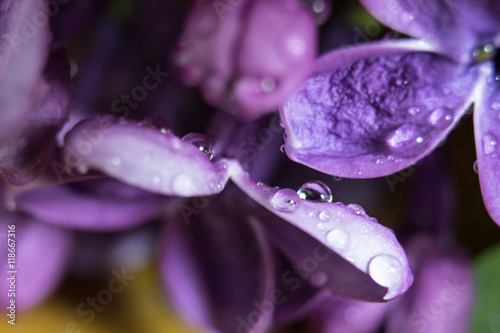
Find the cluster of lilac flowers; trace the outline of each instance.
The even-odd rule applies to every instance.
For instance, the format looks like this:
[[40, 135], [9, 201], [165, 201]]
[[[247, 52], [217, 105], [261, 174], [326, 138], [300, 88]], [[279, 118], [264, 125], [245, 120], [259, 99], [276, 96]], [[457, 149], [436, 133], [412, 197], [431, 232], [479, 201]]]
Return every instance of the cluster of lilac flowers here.
[[[337, 8], [329, 0], [197, 0], [188, 6], [178, 1], [0, 0], [0, 173], [1, 181], [0, 235], [6, 234], [8, 225], [17, 225], [18, 309], [25, 310], [42, 303], [75, 265], [78, 240], [89, 233], [140, 232], [148, 222], [155, 221], [154, 230], [160, 229], [158, 266], [168, 298], [179, 315], [192, 325], [208, 332], [270, 332], [303, 319], [310, 331], [319, 332], [407, 332], [466, 332], [475, 296], [469, 259], [450, 237], [453, 232], [452, 188], [440, 152], [433, 153], [420, 168], [411, 203], [398, 236], [354, 203], [335, 202], [329, 186], [318, 180], [302, 179], [300, 189], [273, 187], [280, 166], [291, 160], [333, 177], [372, 178], [394, 174], [420, 161], [438, 146], [473, 106], [478, 172], [485, 206], [493, 220], [500, 225], [500, 59], [500, 2], [493, 0], [389, 0], [360, 0], [361, 4], [385, 26], [409, 37], [391, 38], [340, 47], [318, 56], [319, 40], [335, 45], [333, 33], [319, 30]], [[6, 266], [7, 248], [1, 240], [0, 305], [8, 305]]]

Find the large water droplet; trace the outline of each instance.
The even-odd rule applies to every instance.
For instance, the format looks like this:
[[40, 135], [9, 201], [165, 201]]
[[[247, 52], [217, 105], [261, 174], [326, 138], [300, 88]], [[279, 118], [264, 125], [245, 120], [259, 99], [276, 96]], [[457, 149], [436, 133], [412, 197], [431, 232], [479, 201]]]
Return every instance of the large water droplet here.
[[159, 117], [149, 117], [145, 119], [140, 123], [140, 126], [146, 127], [150, 127], [156, 129], [165, 134], [173, 132], [172, 128], [169, 122], [163, 118]]
[[479, 44], [473, 51], [473, 57], [476, 62], [482, 62], [487, 61], [493, 58], [495, 54], [495, 45], [489, 42], [487, 43]]
[[[395, 257], [391, 255], [386, 254], [382, 254], [376, 256], [371, 259], [368, 265], [368, 272], [372, 279], [377, 283], [382, 286], [389, 288], [393, 288], [399, 286], [402, 280], [403, 276], [402, 272], [403, 268], [401, 262]], [[384, 299], [392, 298], [393, 294], [389, 290], [387, 294]]]
[[486, 155], [489, 155], [495, 152], [497, 148], [497, 139], [495, 135], [491, 133], [487, 132], [483, 137], [483, 150]]
[[362, 215], [364, 216], [366, 215], [365, 211], [360, 205], [356, 204], [351, 204], [347, 205], [348, 210], [349, 209], [353, 212], [358, 215]]
[[274, 208], [279, 211], [286, 212], [295, 212], [299, 208], [300, 204], [300, 199], [298, 195], [294, 190], [290, 189], [282, 189], [277, 191], [273, 197], [271, 202]]
[[316, 201], [323, 202], [332, 202], [333, 198], [330, 188], [324, 183], [318, 180], [310, 181], [303, 184], [301, 188], [297, 192], [297, 193], [301, 199], [306, 200]]
[[450, 109], [446, 107], [442, 107], [435, 109], [430, 115], [428, 119], [429, 123], [435, 127], [441, 129], [448, 127], [453, 123], [453, 116]]
[[404, 124], [388, 134], [386, 141], [391, 148], [396, 149], [406, 146], [416, 140], [418, 134], [417, 129], [415, 125], [409, 124]]
[[329, 232], [328, 233], [326, 237], [327, 238], [327, 242], [332, 246], [334, 250], [342, 252], [343, 251], [347, 250], [349, 248], [350, 242], [349, 234], [345, 231], [341, 229], [334, 229]]
[[210, 161], [213, 158], [214, 152], [212, 144], [209, 141], [204, 135], [197, 133], [189, 133], [182, 138], [182, 141], [188, 142], [198, 147], [199, 151], [205, 154]]

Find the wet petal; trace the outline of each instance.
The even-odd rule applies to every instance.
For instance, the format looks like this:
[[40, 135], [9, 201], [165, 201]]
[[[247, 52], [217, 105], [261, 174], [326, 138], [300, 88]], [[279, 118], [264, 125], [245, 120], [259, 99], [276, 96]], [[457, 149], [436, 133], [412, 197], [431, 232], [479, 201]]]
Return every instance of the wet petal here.
[[[500, 128], [500, 81], [496, 80], [493, 73], [482, 88], [480, 96], [475, 102], [474, 125], [478, 173], [484, 202], [489, 214], [496, 223], [500, 225], [500, 152], [499, 148]], [[492, 74], [494, 69], [490, 69]]]
[[[5, 291], [9, 290], [8, 278], [12, 274], [16, 274], [16, 293], [15, 298], [16, 309], [25, 310], [43, 302], [57, 287], [64, 275], [70, 263], [69, 261], [72, 248], [72, 235], [67, 231], [43, 223], [16, 213], [3, 213], [0, 217], [0, 228], [1, 246], [0, 253], [5, 260], [2, 260], [0, 276], [0, 288]], [[16, 258], [14, 269], [17, 273], [8, 273], [13, 270], [7, 267], [7, 241], [8, 225], [15, 225], [15, 238], [11, 239], [15, 241]], [[0, 304], [5, 308], [10, 300], [6, 292], [1, 292], [0, 297]]]
[[375, 303], [346, 299], [333, 295], [329, 295], [319, 306], [312, 310], [308, 318], [309, 327], [313, 328], [314, 332], [323, 333], [372, 333], [379, 332], [387, 309], [391, 303]]
[[65, 164], [84, 173], [91, 169], [97, 169], [121, 181], [155, 193], [180, 196], [198, 196], [214, 194], [222, 190], [228, 178], [227, 168], [224, 163], [214, 163], [196, 146], [186, 141], [182, 141], [167, 130], [153, 128], [139, 125], [130, 121], [118, 120], [113, 117], [105, 116], [85, 120], [76, 125], [65, 137]]
[[257, 118], [263, 114], [273, 112], [307, 77], [312, 69], [316, 48], [316, 31], [312, 15], [299, 0], [245, 0], [231, 3], [204, 1], [199, 1], [193, 8], [188, 18], [184, 35], [179, 44], [179, 50], [176, 56], [176, 64], [181, 68], [183, 77], [186, 82], [193, 85], [200, 85], [205, 98], [208, 102], [243, 118]]
[[[265, 332], [269, 326], [273, 311], [275, 297], [281, 297], [273, 292], [274, 279], [270, 248], [263, 237], [263, 232], [258, 224], [249, 222], [242, 218], [241, 212], [230, 212], [217, 202], [209, 202], [208, 207], [194, 216], [191, 221], [184, 219], [179, 215], [171, 221], [165, 232], [161, 252], [161, 268], [163, 280], [175, 308], [186, 321], [205, 330], [221, 332]], [[200, 208], [194, 202], [187, 201], [191, 209]]]
[[500, 12], [500, 3], [495, 0], [483, 0], [479, 1], [465, 0], [452, 1], [444, 0], [433, 1], [413, 0], [393, 0], [389, 2], [378, 0], [361, 0], [362, 4], [379, 20], [386, 25], [396, 30], [415, 37], [424, 38], [438, 45], [442, 51], [447, 53], [458, 60], [466, 62], [472, 60], [472, 51], [479, 43], [491, 41], [500, 33], [500, 23], [498, 19]]
[[25, 123], [18, 133], [14, 134], [6, 141], [0, 143], [0, 177], [16, 185], [24, 185], [30, 182], [37, 176], [58, 132], [67, 119], [67, 109], [70, 97], [70, 70], [68, 60], [65, 53], [61, 48], [52, 52], [45, 70], [45, 84], [42, 90], [44, 98], [25, 118]]
[[109, 178], [90, 180], [68, 184], [58, 184], [21, 192], [14, 197], [14, 203], [17, 210], [26, 212], [40, 219], [52, 224], [73, 229], [96, 231], [115, 231], [130, 228], [146, 222], [160, 213], [166, 202], [166, 197], [149, 192], [121, 183]]
[[353, 47], [328, 54], [318, 60], [316, 73], [280, 108], [287, 135], [286, 153], [293, 160], [320, 171], [337, 176], [356, 178], [366, 178], [384, 176], [401, 170], [413, 164], [427, 154], [444, 139], [465, 112], [471, 103], [475, 87], [481, 76], [477, 68], [458, 65], [437, 54], [421, 51], [430, 48], [421, 42], [409, 41], [372, 43], [362, 47]]
[[24, 121], [33, 112], [33, 108], [39, 103], [42, 96], [41, 89], [43, 70], [49, 53], [49, 27], [47, 23], [39, 27], [29, 27], [24, 20], [16, 19], [20, 17], [27, 18], [33, 18], [35, 14], [42, 12], [38, 1], [8, 1], [3, 3], [0, 12], [0, 56], [0, 104], [2, 108], [0, 115], [0, 143], [16, 132], [19, 127], [23, 125]]
[[323, 281], [320, 285], [339, 295], [351, 298], [372, 301], [382, 301], [391, 299], [405, 292], [412, 282], [413, 278], [404, 252], [392, 231], [381, 225], [365, 214], [361, 207], [354, 205], [345, 206], [341, 203], [325, 202], [300, 199], [296, 191], [289, 189], [274, 189], [262, 184], [257, 184], [250, 180], [237, 164], [230, 164], [232, 179], [246, 194], [273, 213], [260, 218], [264, 226], [278, 248], [294, 263], [309, 269], [310, 279]]

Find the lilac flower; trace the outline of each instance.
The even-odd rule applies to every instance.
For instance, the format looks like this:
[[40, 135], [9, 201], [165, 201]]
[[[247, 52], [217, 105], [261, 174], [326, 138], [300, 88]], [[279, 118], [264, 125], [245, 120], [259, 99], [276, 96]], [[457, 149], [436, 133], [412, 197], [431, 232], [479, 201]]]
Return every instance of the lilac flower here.
[[323, 172], [341, 177], [364, 178], [384, 176], [401, 170], [413, 164], [432, 151], [450, 132], [470, 106], [474, 102], [474, 121], [479, 175], [484, 202], [491, 217], [500, 224], [498, 186], [498, 111], [500, 104], [498, 66], [495, 49], [500, 45], [500, 27], [497, 19], [500, 8], [496, 1], [461, 1], [457, 2], [437, 1], [425, 2], [392, 1], [389, 6], [386, 2], [365, 0], [363, 4], [382, 22], [399, 31], [420, 38], [420, 40], [385, 40], [333, 51], [324, 55], [316, 62], [315, 73], [280, 109], [287, 132], [286, 152], [291, 159]]
[[[184, 34], [179, 43], [179, 48], [175, 60], [176, 64], [181, 68], [183, 80], [190, 85], [200, 85], [205, 98], [211, 104], [244, 118], [256, 118], [273, 110], [299, 86], [310, 74], [315, 56], [316, 32], [312, 15], [299, 0], [244, 0], [227, 2], [202, 0], [196, 3], [188, 17]], [[319, 12], [326, 12], [325, 4]]]

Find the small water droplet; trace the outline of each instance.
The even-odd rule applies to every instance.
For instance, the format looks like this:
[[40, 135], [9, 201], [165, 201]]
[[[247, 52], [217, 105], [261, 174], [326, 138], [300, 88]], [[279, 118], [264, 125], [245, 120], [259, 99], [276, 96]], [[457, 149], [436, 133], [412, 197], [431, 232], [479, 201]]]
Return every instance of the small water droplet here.
[[410, 13], [409, 12], [408, 17], [410, 20], [414, 20], [416, 16], [414, 13]]
[[318, 222], [317, 227], [319, 230], [324, 230], [325, 229], [325, 225], [323, 223], [319, 223]]
[[483, 137], [483, 150], [486, 155], [489, 155], [495, 152], [497, 148], [497, 139], [495, 135], [491, 133], [486, 133]]
[[283, 154], [284, 153], [286, 152], [285, 147], [285, 145], [281, 145], [280, 150]]
[[418, 143], [422, 143], [424, 141], [423, 137], [420, 136], [416, 138], [416, 142]]
[[[183, 174], [179, 174], [173, 179], [172, 183], [172, 187], [176, 194], [181, 195], [187, 195], [185, 196], [191, 195], [193, 188], [194, 184], [193, 180], [189, 175]], [[218, 188], [219, 183], [215, 183], [212, 187], [214, 188]]]
[[118, 166], [121, 165], [121, 161], [120, 157], [116, 156], [112, 158], [111, 161], [114, 166]]
[[264, 184], [265, 183], [258, 181], [260, 182], [257, 182], [258, 187], [259, 186], [263, 186]]
[[277, 191], [273, 197], [271, 202], [274, 208], [282, 212], [295, 212], [299, 208], [300, 204], [300, 199], [297, 193], [291, 189], [282, 189]]
[[403, 81], [404, 86], [405, 85], [409, 85], [410, 81], [406, 79]]
[[280, 127], [284, 128], [285, 127], [284, 124], [283, 120], [280, 118], [279, 123]]
[[387, 137], [386, 141], [389, 146], [394, 149], [397, 149], [405, 146], [412, 142], [416, 138], [417, 134], [417, 130], [415, 126], [411, 124], [404, 124], [392, 131], [391, 131]]
[[473, 57], [476, 62], [482, 62], [487, 61], [493, 58], [495, 53], [495, 45], [489, 42], [487, 43], [479, 44], [473, 51]]
[[435, 127], [441, 129], [443, 129], [450, 126], [453, 122], [453, 116], [451, 112], [451, 110], [446, 107], [442, 107], [435, 109], [430, 115], [428, 119], [429, 123]]
[[324, 202], [332, 202], [333, 198], [330, 188], [324, 183], [318, 180], [313, 181], [305, 182], [297, 192], [300, 198], [304, 200], [308, 200]]
[[328, 233], [326, 237], [327, 238], [327, 242], [336, 250], [341, 252], [346, 250], [349, 248], [350, 242], [349, 236], [347, 232], [343, 230], [339, 229], [334, 229], [329, 232]]
[[188, 142], [198, 147], [199, 151], [205, 154], [210, 161], [213, 158], [214, 152], [212, 144], [211, 144], [205, 136], [199, 133], [189, 133], [182, 138], [182, 141]]
[[496, 81], [500, 81], [500, 75], [496, 75], [495, 78]]
[[336, 181], [341, 181], [343, 178], [339, 176], [332, 176], [333, 180]]
[[403, 79], [398, 78], [395, 82], [397, 86], [402, 86], [404, 82]]
[[267, 78], [262, 79], [260, 83], [260, 84], [262, 91], [266, 92], [270, 92], [274, 90], [276, 84], [274, 79], [269, 77], [265, 77]]
[[330, 213], [329, 215], [328, 211], [321, 211], [319, 214], [319, 219], [323, 221], [326, 221], [330, 219]]
[[408, 108], [408, 113], [413, 116], [415, 116], [419, 114], [420, 114], [421, 110], [421, 108], [417, 106], [413, 106]]
[[476, 160], [473, 165], [473, 169], [476, 174], [480, 173], [478, 171], [478, 164], [477, 160]]
[[154, 175], [156, 176], [153, 176], [153, 181], [155, 184], [159, 184], [161, 180], [161, 179], [158, 175]]
[[364, 222], [364, 224], [363, 222], [360, 228], [361, 233], [364, 234], [368, 234], [370, 230], [370, 225], [368, 223]]
[[315, 217], [315, 213], [311, 211], [308, 215], [310, 218], [314, 218]]
[[347, 205], [347, 208], [354, 212], [355, 214], [360, 215], [366, 215], [365, 211], [360, 205], [356, 204], [351, 204]]
[[164, 134], [171, 133], [173, 132], [172, 128], [169, 122], [163, 118], [159, 117], [149, 117], [140, 122], [140, 126], [153, 128], [158, 130], [162, 133]]
[[[399, 260], [395, 257], [391, 255], [385, 254], [381, 254], [376, 256], [371, 259], [368, 265], [368, 272], [371, 278], [380, 285], [389, 288], [397, 287], [400, 283], [403, 277], [402, 270], [403, 268]], [[388, 291], [387, 298], [390, 294], [390, 291]]]

